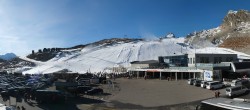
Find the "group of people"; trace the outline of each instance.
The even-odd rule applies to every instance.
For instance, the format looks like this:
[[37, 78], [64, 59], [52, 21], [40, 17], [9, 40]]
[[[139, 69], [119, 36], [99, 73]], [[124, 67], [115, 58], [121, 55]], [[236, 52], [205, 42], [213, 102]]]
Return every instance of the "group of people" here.
[[24, 96], [24, 101], [26, 102], [30, 101], [30, 100], [32, 97], [33, 96], [29, 93], [25, 93]]
[[17, 110], [27, 110], [23, 107], [25, 106], [21, 106], [21, 109], [18, 105], [17, 107]]

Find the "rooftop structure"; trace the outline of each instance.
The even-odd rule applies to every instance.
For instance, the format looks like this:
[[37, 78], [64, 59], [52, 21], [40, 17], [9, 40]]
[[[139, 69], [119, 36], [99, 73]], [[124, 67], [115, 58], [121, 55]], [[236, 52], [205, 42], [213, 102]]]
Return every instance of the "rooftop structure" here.
[[235, 99], [219, 98], [212, 98], [214, 99], [210, 99], [202, 101], [201, 109], [203, 110], [222, 109], [237, 110], [249, 110], [250, 108], [250, 101], [245, 99]]

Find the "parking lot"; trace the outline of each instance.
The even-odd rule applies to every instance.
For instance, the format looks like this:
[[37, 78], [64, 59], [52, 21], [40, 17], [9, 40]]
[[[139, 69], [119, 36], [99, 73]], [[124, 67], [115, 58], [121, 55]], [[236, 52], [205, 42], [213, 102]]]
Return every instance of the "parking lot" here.
[[[188, 105], [194, 102], [198, 103], [202, 100], [215, 97], [214, 96], [214, 92], [213, 90], [209, 90], [191, 85], [188, 85], [186, 80], [171, 81], [154, 79], [147, 80], [141, 79], [119, 79], [115, 81], [119, 84], [121, 91], [108, 99], [109, 103], [106, 103], [106, 106], [111, 107], [119, 108], [123, 108], [130, 107], [129, 109], [138, 108], [145, 108], [143, 109], [152, 108], [166, 107], [172, 105], [184, 104]], [[225, 96], [225, 89], [219, 89], [220, 93], [221, 91], [221, 96]], [[195, 106], [191, 105], [189, 109], [193, 109]]]
[[[120, 108], [124, 108], [135, 109], [133, 108], [140, 109], [140, 108], [147, 109], [168, 109], [172, 108], [189, 109], [195, 109], [196, 104], [197, 105], [203, 100], [216, 97], [215, 96], [215, 91], [217, 90], [210, 90], [199, 87], [194, 86], [192, 85], [188, 85], [186, 80], [171, 81], [154, 79], [149, 80], [137, 79], [119, 79], [117, 81], [121, 87], [121, 91], [108, 99], [110, 102], [105, 105], [109, 107]], [[225, 95], [226, 91], [225, 92], [226, 87], [224, 88], [216, 89], [221, 92], [220, 93], [220, 97], [222, 97], [231, 98]], [[242, 95], [233, 98], [245, 98], [249, 99], [250, 97], [250, 93]]]
[[[195, 106], [200, 103], [200, 101], [210, 98], [214, 98], [215, 90], [209, 90], [191, 85], [188, 85], [187, 80], [170, 81], [166, 80], [152, 79], [143, 80], [145, 79], [135, 79], [119, 78], [113, 81], [115, 85], [104, 84], [99, 86], [104, 89], [104, 95], [96, 96], [87, 96], [85, 95], [80, 97], [74, 98], [69, 99], [65, 104], [39, 104], [35, 101], [24, 102], [24, 101], [16, 103], [16, 99], [13, 97], [11, 97], [11, 103], [9, 103], [9, 100], [5, 102], [1, 100], [0, 102], [7, 105], [12, 104], [10, 105], [24, 106], [28, 110], [41, 110], [45, 109], [50, 110], [56, 109], [65, 110], [69, 110], [86, 109], [91, 110], [114, 109], [163, 109], [161, 110], [170, 109], [176, 110], [180, 109], [191, 110], [195, 109]], [[225, 97], [225, 88], [221, 89], [217, 89], [221, 92], [221, 97]], [[240, 98], [250, 98], [249, 94], [246, 95], [238, 96]], [[51, 90], [55, 90], [55, 86], [50, 86], [52, 87], [46, 88]]]

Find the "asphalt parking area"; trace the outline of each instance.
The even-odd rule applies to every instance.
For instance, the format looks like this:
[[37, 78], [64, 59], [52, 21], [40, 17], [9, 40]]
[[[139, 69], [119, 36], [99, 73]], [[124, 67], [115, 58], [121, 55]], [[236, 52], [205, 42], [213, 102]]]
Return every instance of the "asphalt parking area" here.
[[[145, 107], [154, 107], [170, 105], [178, 104], [187, 103], [195, 101], [202, 100], [214, 97], [214, 91], [205, 89], [203, 88], [190, 85], [187, 84], [187, 80], [172, 81], [153, 79], [146, 80], [142, 79], [119, 79], [115, 81], [119, 84], [121, 91], [107, 100], [111, 101], [118, 102], [126, 104], [131, 104], [140, 106]], [[225, 90], [223, 89], [218, 90], [220, 91], [222, 96], [225, 94]]]

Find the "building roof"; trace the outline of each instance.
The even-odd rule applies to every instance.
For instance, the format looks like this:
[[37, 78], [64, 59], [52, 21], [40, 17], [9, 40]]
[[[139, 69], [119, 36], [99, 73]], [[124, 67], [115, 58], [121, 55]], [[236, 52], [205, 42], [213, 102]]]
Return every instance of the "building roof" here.
[[200, 53], [196, 52], [198, 53], [192, 53], [195, 54], [203, 54], [216, 55], [238, 55], [234, 53]]
[[237, 98], [237, 99], [219, 98], [211, 98], [213, 99], [208, 99], [201, 102], [203, 103], [211, 105], [218, 107], [222, 108], [221, 109], [225, 108], [223, 109], [227, 109], [232, 110], [230, 109], [237, 110], [249, 110], [250, 108], [250, 104], [249, 100], [241, 99]]
[[132, 64], [152, 64], [159, 63], [158, 60], [148, 60], [146, 61], [134, 61], [130, 63]]
[[176, 56], [183, 56], [188, 54], [179, 53], [175, 53], [173, 54], [169, 54], [164, 56], [160, 56], [158, 57], [163, 57]]

